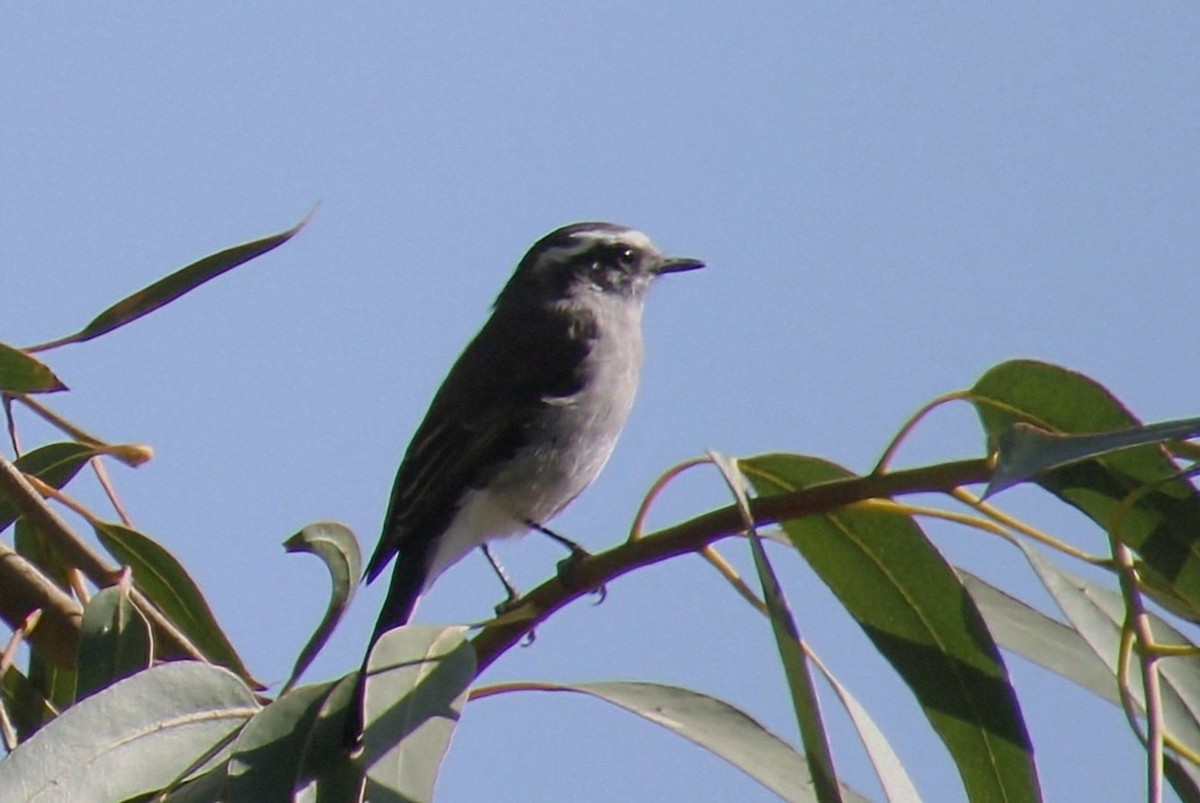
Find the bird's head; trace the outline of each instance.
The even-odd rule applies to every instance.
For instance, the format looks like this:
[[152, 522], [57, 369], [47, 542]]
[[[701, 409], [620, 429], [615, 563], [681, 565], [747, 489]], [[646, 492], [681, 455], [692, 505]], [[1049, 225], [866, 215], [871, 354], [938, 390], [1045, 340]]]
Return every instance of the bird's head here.
[[668, 257], [661, 253], [644, 233], [624, 226], [601, 222], [585, 222], [568, 225], [552, 232], [535, 243], [522, 260], [501, 295], [501, 299], [513, 295], [544, 301], [562, 299], [594, 293], [614, 294], [640, 300], [653, 279], [662, 274], [698, 269], [705, 266], [702, 261], [692, 258]]

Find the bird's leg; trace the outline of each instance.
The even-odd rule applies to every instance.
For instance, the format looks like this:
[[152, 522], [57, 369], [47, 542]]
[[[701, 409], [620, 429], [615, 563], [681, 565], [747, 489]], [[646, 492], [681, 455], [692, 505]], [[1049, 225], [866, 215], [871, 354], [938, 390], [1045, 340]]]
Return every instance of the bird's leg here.
[[[507, 599], [494, 607], [497, 616], [501, 616], [519, 607], [521, 603], [521, 597], [520, 593], [509, 577], [506, 571], [487, 543], [480, 544], [480, 549], [506, 589]], [[530, 630], [523, 641], [523, 646], [529, 646], [536, 640], [536, 634], [534, 630]]]
[[[572, 571], [579, 562], [591, 556], [589, 552], [580, 544], [568, 538], [533, 520], [525, 520], [525, 525], [551, 538], [569, 550], [571, 554], [557, 565], [560, 578], [569, 584]], [[603, 602], [607, 594], [606, 586], [602, 585], [593, 590], [599, 597], [596, 604]]]
[[519, 606], [521, 596], [518, 590], [509, 577], [505, 569], [493, 552], [489, 544], [485, 543], [480, 546], [480, 550], [487, 559], [505, 589], [507, 597], [505, 601], [497, 605], [495, 609], [498, 616]]

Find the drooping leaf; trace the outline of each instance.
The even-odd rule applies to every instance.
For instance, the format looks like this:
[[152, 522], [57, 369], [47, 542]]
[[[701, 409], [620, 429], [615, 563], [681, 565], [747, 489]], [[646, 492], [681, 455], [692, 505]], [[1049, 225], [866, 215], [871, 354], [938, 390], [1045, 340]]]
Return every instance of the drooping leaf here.
[[354, 702], [359, 672], [352, 672], [340, 679], [319, 708], [316, 719], [307, 735], [300, 761], [301, 768], [296, 803], [342, 803], [359, 798], [364, 781], [363, 774], [346, 749], [346, 719]]
[[179, 561], [166, 549], [144, 534], [116, 523], [100, 522], [94, 526], [97, 538], [119, 563], [131, 567], [135, 586], [148, 598], [212, 661], [228, 668], [256, 687], [262, 688], [251, 676], [220, 627], [198, 587]]
[[261, 801], [290, 800], [300, 782], [303, 749], [317, 720], [320, 708], [336, 685], [336, 680], [294, 689], [282, 695], [252, 718], [243, 729], [234, 745], [228, 764], [224, 803], [257, 803]]
[[1076, 630], [1070, 626], [1054, 619], [970, 573], [959, 569], [964, 584], [984, 618], [989, 630], [1001, 647], [1076, 683], [1096, 695], [1116, 705], [1120, 704], [1115, 676]]
[[324, 617], [298, 657], [290, 678], [284, 688], [290, 690], [324, 645], [347, 608], [359, 583], [362, 572], [359, 545], [351, 530], [337, 522], [318, 522], [307, 526], [283, 543], [288, 552], [305, 552], [313, 554], [322, 559], [331, 575], [331, 597]]
[[[14, 466], [24, 473], [36, 477], [47, 484], [58, 489], [62, 489], [97, 452], [93, 447], [74, 442], [59, 442], [45, 445], [23, 455], [14, 462]], [[19, 515], [16, 509], [6, 497], [0, 495], [0, 531], [9, 526]]]
[[[1000, 646], [1074, 682], [1116, 706], [1120, 706], [1116, 677], [1082, 636], [1071, 627], [1053, 619], [967, 572], [959, 570], [965, 583]], [[1189, 803], [1200, 803], [1200, 788], [1197, 784], [1200, 770], [1185, 759], [1177, 759], [1168, 754], [1164, 763], [1164, 774], [1180, 799]]]
[[45, 721], [53, 717], [55, 712], [30, 679], [23, 674], [13, 665], [0, 678], [0, 698], [16, 729], [19, 739], [24, 740]]
[[31, 643], [29, 666], [29, 680], [45, 701], [56, 711], [63, 711], [75, 702], [76, 672], [74, 668], [60, 665], [49, 659], [37, 645]]
[[[827, 514], [782, 522], [793, 544], [833, 592], [915, 694], [925, 714], [956, 763], [968, 797], [973, 800], [1032, 801], [1041, 799], [1032, 752], [1017, 700], [1001, 658], [975, 606], [950, 566], [909, 517], [883, 510], [852, 506]], [[852, 476], [842, 468], [822, 460], [792, 455], [768, 455], [738, 462], [761, 496], [794, 491], [813, 484]]]
[[885, 795], [890, 803], [920, 803], [921, 799], [906, 769], [884, 734], [867, 711], [851, 693], [847, 687], [821, 663], [814, 661], [839, 698], [858, 734]]
[[120, 801], [164, 787], [258, 710], [251, 691], [233, 674], [221, 668], [194, 662], [175, 662], [157, 666], [126, 679], [78, 703], [51, 722], [0, 763], [0, 800]]
[[1018, 422], [997, 436], [998, 451], [996, 468], [984, 494], [985, 498], [1014, 485], [1030, 480], [1043, 471], [1133, 447], [1164, 443], [1173, 440], [1184, 440], [1200, 435], [1200, 417], [1159, 423], [1110, 432], [1070, 435], [1051, 432], [1024, 422]]
[[1164, 758], [1164, 775], [1183, 803], [1200, 803], [1200, 769], [1184, 759], [1177, 759], [1168, 753]]
[[152, 656], [150, 624], [131, 601], [129, 583], [123, 582], [97, 591], [85, 607], [82, 622], [77, 673], [77, 698], [82, 699], [148, 667]]
[[[1196, 614], [1200, 614], [1200, 527], [1200, 496], [1161, 446], [1149, 445], [1127, 449], [1039, 473], [1036, 483], [1091, 518], [1107, 532], [1124, 500], [1136, 491], [1142, 494], [1120, 522], [1118, 536], [1139, 554], [1148, 569], [1155, 571]], [[1050, 364], [1019, 359], [996, 366], [983, 375], [971, 391], [978, 414], [989, 437], [994, 440], [1020, 421], [1052, 432], [1080, 434], [1113, 432], [1137, 427], [1141, 423], [1106, 389], [1083, 375]]]
[[812, 787], [818, 801], [822, 803], [840, 803], [839, 783], [821, 713], [819, 698], [814, 687], [799, 632], [775, 573], [771, 566], [753, 522], [745, 479], [736, 462], [711, 450], [707, 454], [720, 471], [733, 495], [747, 525], [747, 535], [776, 644], [784, 671], [812, 778]]
[[376, 643], [368, 659], [364, 699], [363, 765], [367, 774], [367, 798], [374, 803], [419, 803], [432, 800], [435, 782], [452, 734], [463, 709], [475, 670], [475, 655], [462, 627], [403, 626], [388, 632]]
[[[543, 682], [516, 684], [512, 691], [570, 692], [584, 694], [614, 705], [670, 730], [727, 761], [784, 800], [806, 803], [817, 800], [808, 765], [803, 755], [745, 713], [723, 701], [689, 689], [653, 683], [619, 681], [575, 684]], [[867, 800], [843, 784], [840, 790], [846, 800]]]
[[[214, 803], [214, 801], [222, 801], [227, 778], [226, 773], [226, 764], [222, 763], [217, 766], [177, 786], [168, 793], [165, 798], [165, 803]], [[146, 803], [160, 803], [159, 793], [154, 793]], [[134, 803], [144, 803], [139, 800]]]
[[[1038, 577], [1074, 628], [1115, 676], [1122, 628], [1126, 613], [1124, 603], [1119, 594], [1105, 587], [1064, 571], [1042, 557], [1036, 550], [1018, 542]], [[1193, 751], [1200, 751], [1200, 657], [1169, 658], [1158, 662], [1162, 708], [1167, 731]], [[1183, 634], [1156, 615], [1147, 613], [1156, 644], [1179, 646], [1194, 646]], [[1144, 708], [1144, 699], [1137, 667], [1130, 676], [1132, 697]]]
[[46, 365], [22, 350], [0, 343], [0, 391], [19, 393], [38, 393], [62, 391], [68, 389]]
[[41, 350], [68, 344], [84, 342], [112, 331], [154, 311], [232, 269], [272, 250], [295, 236], [308, 222], [311, 213], [291, 229], [260, 239], [231, 247], [205, 257], [158, 280], [109, 307], [76, 333], [36, 347]]

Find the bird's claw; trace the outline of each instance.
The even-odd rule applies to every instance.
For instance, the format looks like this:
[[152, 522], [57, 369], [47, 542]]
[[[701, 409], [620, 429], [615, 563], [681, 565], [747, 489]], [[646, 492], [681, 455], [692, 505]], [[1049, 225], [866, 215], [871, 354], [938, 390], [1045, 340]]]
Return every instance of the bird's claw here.
[[[575, 574], [580, 563], [591, 557], [591, 553], [577, 545], [573, 545], [569, 555], [557, 564], [558, 575], [561, 582], [570, 589], [578, 585], [575, 581]], [[598, 595], [597, 605], [603, 602], [607, 596], [607, 587], [603, 584], [596, 588], [592, 589], [590, 593]]]
[[[512, 613], [520, 608], [524, 603], [524, 598], [515, 593], [510, 593], [505, 600], [495, 605], [494, 610], [498, 619], [502, 618]], [[533, 644], [536, 639], [536, 633], [534, 629], [530, 629], [521, 642], [521, 646], [527, 647]]]

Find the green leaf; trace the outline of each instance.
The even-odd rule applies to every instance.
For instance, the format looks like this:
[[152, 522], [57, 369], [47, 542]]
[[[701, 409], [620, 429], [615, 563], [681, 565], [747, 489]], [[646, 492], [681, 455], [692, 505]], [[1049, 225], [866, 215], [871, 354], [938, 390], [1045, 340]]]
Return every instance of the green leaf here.
[[1183, 803], [1200, 803], [1200, 770], [1185, 759], [1176, 759], [1169, 754], [1164, 756], [1164, 774], [1173, 789]]
[[431, 800], [438, 771], [466, 700], [475, 672], [475, 655], [462, 627], [404, 626], [384, 633], [368, 657], [363, 707], [365, 724], [362, 761], [367, 773], [367, 798], [374, 803], [420, 803]]
[[1048, 431], [1024, 422], [1017, 422], [997, 437], [998, 455], [996, 468], [983, 496], [986, 498], [1004, 489], [1031, 479], [1043, 471], [1129, 448], [1191, 438], [1200, 435], [1200, 418], [1164, 422], [1112, 432], [1075, 435], [1064, 435]]
[[989, 630], [1000, 646], [1079, 685], [1108, 702], [1119, 705], [1120, 701], [1115, 676], [1075, 629], [1050, 617], [972, 574], [959, 568], [959, 575], [983, 617]]
[[32, 681], [23, 674], [14, 666], [10, 665], [0, 678], [0, 695], [6, 712], [11, 716], [19, 738], [23, 741], [44, 722], [52, 718], [56, 713]]
[[78, 703], [42, 729], [0, 763], [0, 801], [58, 800], [89, 801], [119, 801], [162, 788], [191, 766], [197, 758], [225, 738], [259, 709], [250, 690], [229, 671], [196, 662], [177, 662], [164, 664], [130, 677]]
[[[1040, 473], [1036, 483], [1087, 515], [1107, 532], [1125, 498], [1148, 485], [1153, 489], [1141, 495], [1121, 522], [1118, 536], [1138, 553], [1148, 568], [1158, 573], [1193, 612], [1200, 612], [1200, 527], [1200, 496], [1160, 446], [1147, 445], [1107, 454], [1097, 458]], [[1020, 421], [1054, 432], [1069, 433], [1112, 432], [1136, 427], [1141, 423], [1103, 387], [1084, 376], [1050, 364], [1026, 360], [1007, 362], [988, 371], [971, 390], [977, 412], [990, 438], [995, 439]]]
[[282, 695], [252, 718], [239, 735], [228, 763], [226, 793], [221, 799], [226, 803], [257, 803], [261, 801], [290, 800], [299, 782], [304, 747], [316, 722], [320, 708], [336, 685], [335, 681], [298, 688]]
[[0, 391], [19, 393], [34, 393], [64, 391], [68, 389], [46, 365], [22, 350], [0, 343]]
[[77, 697], [81, 699], [149, 667], [152, 653], [150, 624], [131, 601], [129, 583], [124, 582], [102, 589], [94, 595], [85, 608], [82, 619], [77, 676]]
[[[1053, 619], [967, 572], [958, 570], [997, 641], [1004, 649], [1017, 654], [1074, 682], [1116, 706], [1120, 706], [1116, 677], [1087, 642], [1076, 630]], [[1200, 776], [1200, 770], [1185, 759], [1176, 759], [1167, 754], [1163, 772], [1182, 801], [1200, 803], [1200, 790], [1192, 776]], [[1181, 659], [1167, 659], [1171, 662]]]
[[921, 799], [901, 760], [869, 713], [840, 681], [821, 662], [813, 659], [840, 700], [857, 732], [889, 803], [919, 803]]
[[256, 687], [262, 688], [251, 676], [220, 627], [198, 587], [179, 561], [166, 549], [146, 535], [116, 523], [98, 522], [93, 525], [98, 539], [119, 563], [131, 567], [135, 586], [161, 610], [201, 651], [210, 660], [234, 671], [247, 682]]
[[[24, 473], [35, 477], [57, 489], [63, 488], [91, 458], [99, 454], [95, 448], [75, 442], [60, 442], [46, 445], [25, 454], [13, 462], [15, 467]], [[5, 496], [0, 495], [0, 530], [6, 529], [20, 514]]]
[[747, 525], [747, 534], [756, 571], [759, 577], [770, 623], [784, 671], [811, 773], [816, 799], [822, 803], [840, 803], [839, 783], [820, 710], [819, 698], [813, 685], [799, 631], [774, 571], [770, 564], [753, 522], [745, 478], [735, 462], [711, 450], [707, 453], [720, 472], [732, 493]]
[[311, 217], [311, 212], [293, 228], [261, 239], [231, 247], [203, 258], [178, 270], [119, 301], [101, 313], [77, 333], [36, 347], [39, 350], [87, 341], [112, 331], [152, 312], [230, 270], [268, 252], [289, 240], [303, 228]]
[[[1023, 543], [1015, 542], [1022, 550], [1039, 578], [1074, 628], [1115, 677], [1122, 629], [1126, 614], [1123, 600], [1116, 592], [1058, 568]], [[1158, 663], [1163, 714], [1167, 730], [1182, 743], [1194, 751], [1200, 751], [1200, 661], [1189, 658], [1164, 659]], [[1184, 635], [1154, 614], [1147, 613], [1156, 644], [1194, 647]], [[1130, 677], [1132, 697], [1145, 709], [1139, 673], [1135, 668]]]
[[[214, 803], [214, 801], [222, 801], [226, 782], [226, 764], [221, 764], [180, 785], [171, 791], [165, 798], [170, 803]], [[157, 794], [145, 803], [159, 803]]]
[[300, 786], [296, 797], [297, 803], [343, 803], [348, 800], [358, 800], [363, 783], [363, 774], [346, 748], [346, 719], [356, 699], [355, 693], [360, 672], [354, 671], [341, 678], [324, 700], [317, 714], [316, 720], [307, 735], [300, 762]]
[[76, 674], [75, 669], [59, 665], [48, 659], [44, 651], [31, 644], [29, 667], [29, 679], [42, 697], [55, 711], [63, 711], [75, 702]]
[[[752, 718], [724, 701], [687, 689], [654, 683], [617, 681], [573, 684], [542, 682], [516, 685], [511, 691], [570, 692], [584, 694], [617, 706], [676, 733], [728, 762], [783, 799], [789, 801], [814, 801], [818, 799], [806, 759], [792, 747]], [[862, 796], [842, 784], [841, 793], [849, 800], [866, 800]]]
[[361, 554], [358, 543], [350, 529], [336, 522], [318, 522], [307, 526], [284, 542], [287, 552], [310, 552], [323, 560], [331, 576], [331, 597], [324, 617], [298, 657], [290, 678], [285, 686], [285, 691], [293, 686], [324, 645], [347, 608], [356, 590], [362, 573]]
[[[1035, 801], [1041, 798], [1031, 748], [1017, 700], [1000, 656], [974, 604], [950, 566], [910, 518], [896, 513], [855, 505], [827, 514], [782, 522], [794, 546], [828, 586], [914, 692], [925, 714], [955, 760], [969, 800]], [[813, 484], [852, 476], [846, 470], [823, 460], [791, 455], [769, 455], [740, 461], [740, 467], [761, 495], [790, 492]]]

